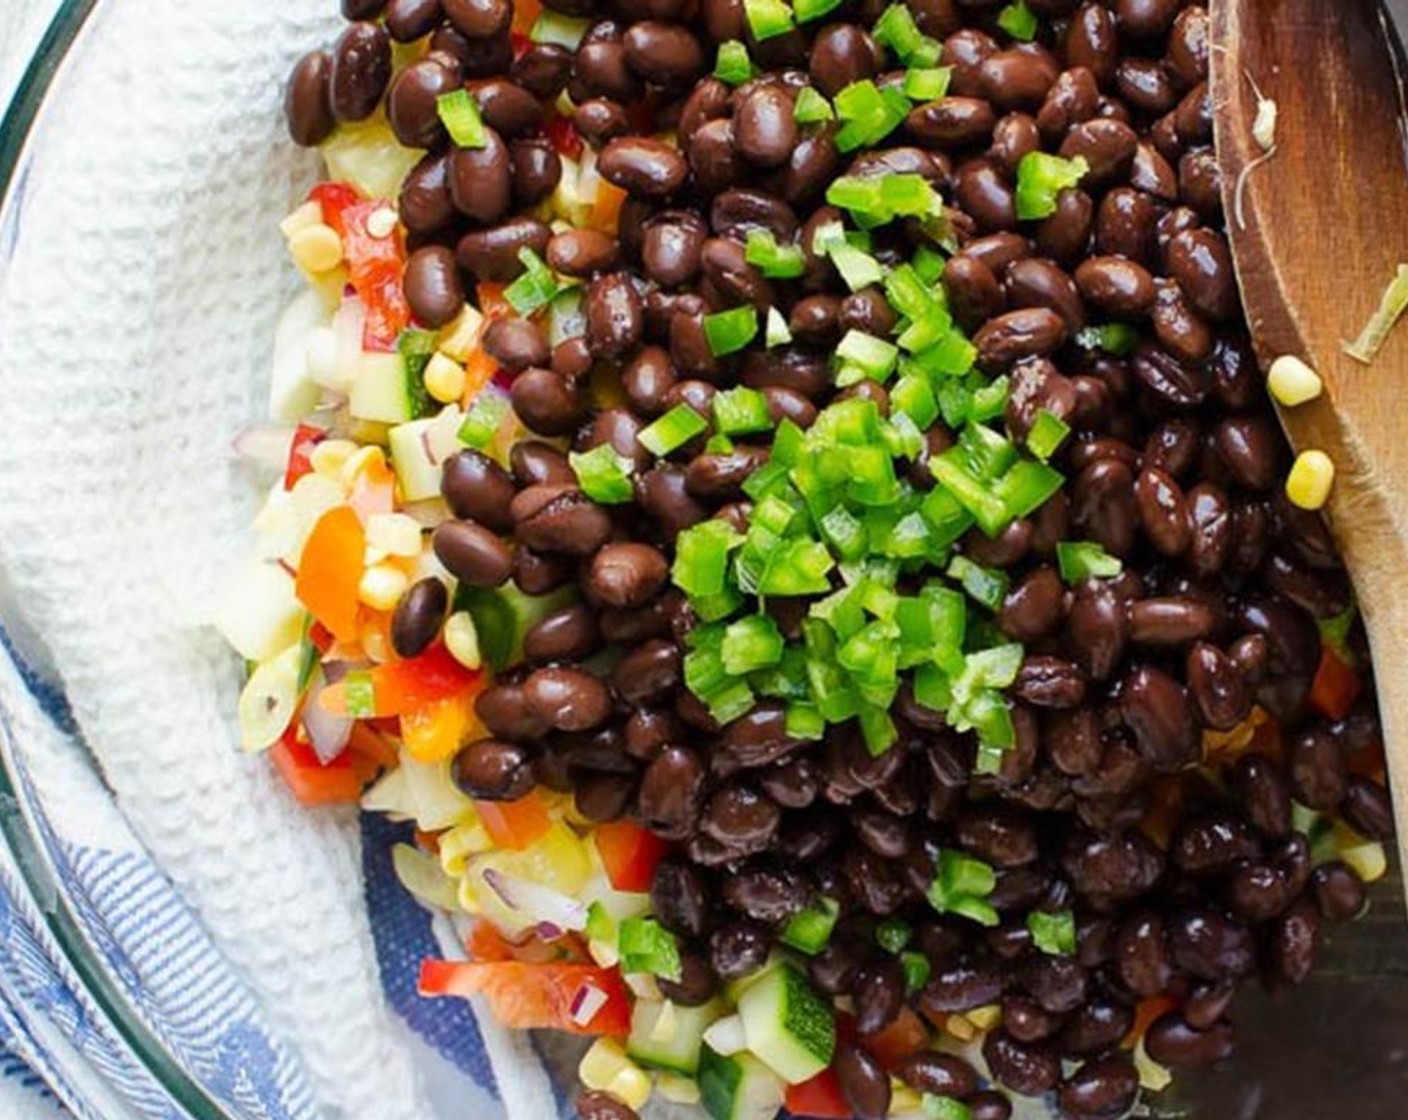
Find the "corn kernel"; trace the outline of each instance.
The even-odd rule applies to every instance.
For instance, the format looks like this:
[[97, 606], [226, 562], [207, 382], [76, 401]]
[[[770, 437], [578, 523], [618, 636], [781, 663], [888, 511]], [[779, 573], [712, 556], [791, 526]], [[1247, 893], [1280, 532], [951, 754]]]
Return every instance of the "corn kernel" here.
[[919, 1092], [897, 1079], [891, 1079], [891, 1102], [890, 1111], [892, 1115], [919, 1112], [922, 1108], [922, 1096]]
[[330, 271], [342, 263], [344, 252], [342, 241], [332, 228], [320, 223], [297, 230], [288, 240], [288, 248], [295, 262], [306, 271], [315, 275]]
[[366, 532], [368, 545], [383, 551], [386, 555], [407, 558], [419, 556], [422, 544], [422, 531], [418, 522], [405, 514], [394, 513], [373, 515], [367, 520]]
[[366, 569], [359, 584], [358, 595], [360, 602], [376, 610], [393, 610], [409, 587], [409, 579], [400, 569], [389, 564], [379, 564]]
[[353, 441], [338, 439], [329, 439], [316, 444], [310, 453], [310, 464], [316, 474], [340, 484], [342, 471], [348, 461], [359, 449]]
[[996, 1027], [1002, 1016], [1001, 1007], [995, 1004], [989, 1004], [972, 1009], [965, 1014], [965, 1018], [978, 1030], [984, 1032], [991, 1030]]
[[1335, 477], [1334, 463], [1324, 451], [1308, 450], [1298, 455], [1287, 479], [1286, 492], [1292, 503], [1303, 509], [1312, 511], [1321, 509], [1328, 499]]
[[1355, 871], [1365, 883], [1372, 883], [1384, 877], [1387, 872], [1387, 858], [1382, 844], [1368, 840], [1342, 826], [1336, 826], [1337, 855]]
[[383, 207], [372, 212], [367, 218], [366, 227], [368, 233], [372, 238], [383, 239], [389, 237], [394, 232], [399, 221], [399, 216], [396, 210], [390, 207]]
[[945, 1022], [945, 1029], [948, 1034], [962, 1042], [972, 1041], [979, 1033], [970, 1021], [962, 1015], [950, 1015]]
[[321, 205], [314, 201], [308, 201], [295, 209], [282, 220], [279, 227], [285, 239], [292, 238], [294, 234], [303, 229], [311, 226], [323, 224], [323, 213]]
[[624, 1049], [620, 1043], [610, 1038], [602, 1037], [592, 1044], [583, 1056], [579, 1064], [578, 1077], [587, 1089], [595, 1091], [606, 1091], [620, 1073], [633, 1065], [628, 1058]]
[[1141, 1087], [1151, 1092], [1160, 1092], [1172, 1083], [1172, 1076], [1169, 1070], [1155, 1061], [1148, 1055], [1143, 1039], [1140, 1039], [1134, 1050], [1133, 1059], [1138, 1073]]
[[473, 886], [474, 880], [467, 876], [460, 881], [458, 892], [458, 901], [460, 909], [465, 913], [471, 916], [481, 914], [481, 908]]
[[464, 363], [478, 345], [484, 322], [482, 314], [473, 306], [466, 304], [458, 317], [441, 332], [438, 349], [456, 362]]
[[453, 658], [468, 670], [478, 670], [482, 665], [482, 657], [477, 629], [473, 617], [466, 610], [452, 614], [446, 622], [444, 629], [444, 637], [446, 648]]
[[439, 835], [439, 856], [442, 870], [453, 879], [464, 875], [469, 860], [472, 856], [490, 851], [494, 845], [483, 826], [476, 820], [471, 822], [458, 824]]
[[425, 387], [430, 396], [438, 402], [447, 404], [459, 400], [464, 393], [466, 382], [466, 373], [464, 367], [442, 352], [437, 352], [430, 359], [425, 368], [423, 376]]
[[653, 1083], [649, 1075], [635, 1065], [620, 1071], [605, 1090], [633, 1110], [638, 1111], [647, 1104], [653, 1089]]
[[666, 1073], [658, 1075], [657, 1088], [661, 1096], [669, 1102], [682, 1105], [697, 1105], [702, 1097], [697, 1081], [685, 1076]]
[[1322, 394], [1324, 387], [1322, 379], [1307, 363], [1293, 355], [1284, 355], [1273, 362], [1268, 373], [1268, 389], [1277, 402], [1288, 407], [1294, 407], [1315, 399]]

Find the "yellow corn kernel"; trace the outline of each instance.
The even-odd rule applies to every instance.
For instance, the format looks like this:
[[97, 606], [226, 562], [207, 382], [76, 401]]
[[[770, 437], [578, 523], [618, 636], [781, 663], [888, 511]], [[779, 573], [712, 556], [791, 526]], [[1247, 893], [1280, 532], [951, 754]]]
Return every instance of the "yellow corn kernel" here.
[[653, 1083], [649, 1075], [638, 1067], [633, 1065], [620, 1071], [607, 1087], [606, 1091], [635, 1111], [643, 1109], [649, 1099], [653, 1089]]
[[922, 1094], [897, 1079], [891, 1079], [892, 1089], [890, 1111], [891, 1115], [903, 1115], [914, 1112], [919, 1112], [922, 1108]]
[[1382, 844], [1368, 840], [1342, 825], [1337, 825], [1335, 830], [1337, 853], [1344, 862], [1354, 869], [1364, 882], [1371, 883], [1383, 878], [1387, 871], [1386, 854]]
[[610, 1038], [602, 1037], [592, 1044], [583, 1056], [579, 1065], [578, 1075], [586, 1089], [605, 1092], [620, 1073], [633, 1065], [628, 1058], [624, 1049], [620, 1043]]
[[998, 1025], [1002, 1015], [1001, 1006], [994, 1004], [990, 1004], [975, 1008], [965, 1013], [965, 1017], [979, 1032], [988, 1032]]
[[1273, 362], [1268, 372], [1268, 389], [1277, 402], [1288, 407], [1294, 407], [1315, 399], [1322, 394], [1324, 387], [1322, 379], [1307, 363], [1293, 355], [1284, 355]]
[[388, 556], [411, 558], [420, 555], [422, 543], [422, 530], [418, 522], [404, 514], [375, 514], [368, 519], [366, 533], [368, 545], [381, 551]]
[[1298, 455], [1291, 469], [1286, 484], [1286, 494], [1293, 504], [1303, 509], [1311, 511], [1319, 510], [1325, 505], [1334, 482], [1335, 470], [1334, 464], [1327, 454], [1318, 450], [1307, 450]]
[[387, 423], [369, 420], [354, 419], [350, 425], [349, 437], [362, 445], [377, 445], [384, 447], [388, 445], [388, 435], [392, 425]]
[[692, 1105], [700, 1103], [701, 1095], [697, 1081], [684, 1076], [666, 1073], [658, 1075], [657, 1088], [661, 1096], [669, 1102], [682, 1105]]
[[394, 232], [399, 221], [399, 216], [396, 210], [390, 207], [382, 207], [372, 212], [368, 217], [366, 223], [367, 232], [372, 238], [383, 239], [389, 237]]
[[466, 304], [458, 317], [441, 332], [438, 349], [455, 361], [462, 363], [467, 360], [478, 344], [484, 322], [482, 314], [473, 306]]
[[968, 1042], [976, 1038], [979, 1032], [967, 1018], [961, 1015], [950, 1015], [945, 1022], [945, 1029], [948, 1034], [960, 1041]]
[[280, 223], [280, 230], [286, 239], [292, 238], [294, 234], [303, 229], [315, 225], [323, 224], [323, 213], [321, 205], [314, 201], [308, 201], [298, 207], [286, 216]]
[[478, 670], [482, 665], [482, 657], [477, 630], [473, 617], [466, 610], [452, 614], [446, 622], [444, 629], [444, 637], [446, 648], [453, 658], [467, 669]]
[[426, 366], [423, 376], [425, 387], [430, 396], [438, 402], [446, 404], [458, 401], [464, 392], [466, 383], [466, 373], [464, 367], [441, 351], [437, 352], [430, 359]]
[[467, 876], [460, 880], [457, 895], [460, 909], [471, 916], [481, 914], [481, 908], [473, 886], [473, 879]]
[[310, 452], [310, 463], [315, 473], [322, 477], [340, 483], [343, 468], [351, 457], [358, 451], [357, 445], [350, 440], [330, 439], [318, 443]]
[[1133, 1058], [1138, 1073], [1141, 1087], [1151, 1092], [1160, 1092], [1172, 1083], [1172, 1076], [1169, 1070], [1152, 1059], [1147, 1052], [1142, 1038], [1135, 1047]]
[[388, 611], [394, 609], [409, 587], [409, 579], [400, 569], [389, 564], [378, 564], [366, 569], [359, 584], [358, 595], [360, 602], [376, 610]]
[[342, 241], [331, 227], [319, 223], [297, 230], [288, 240], [288, 248], [295, 262], [306, 271], [315, 275], [330, 271], [342, 263], [344, 252]]

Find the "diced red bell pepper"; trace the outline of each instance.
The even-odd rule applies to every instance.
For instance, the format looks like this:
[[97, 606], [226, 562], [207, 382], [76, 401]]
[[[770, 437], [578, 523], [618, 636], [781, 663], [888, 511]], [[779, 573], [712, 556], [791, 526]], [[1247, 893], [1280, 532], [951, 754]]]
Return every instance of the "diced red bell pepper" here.
[[619, 821], [598, 826], [593, 835], [608, 878], [614, 889], [625, 892], [644, 893], [650, 890], [658, 864], [669, 850], [668, 844], [651, 832], [628, 821]]
[[362, 719], [396, 717], [419, 711], [436, 702], [460, 696], [475, 694], [485, 686], [485, 675], [482, 671], [466, 669], [450, 655], [442, 642], [437, 641], [422, 654], [414, 658], [383, 664], [368, 670], [351, 673], [344, 679], [324, 689], [320, 695], [320, 702], [331, 714]]
[[349, 281], [366, 307], [367, 315], [364, 345], [383, 350], [393, 349], [400, 334], [411, 323], [411, 312], [402, 287], [407, 253], [399, 227], [386, 237], [375, 237], [368, 230], [368, 220], [372, 214], [391, 205], [383, 200], [365, 200], [347, 183], [322, 183], [310, 191], [310, 198], [318, 202], [323, 210], [324, 222], [333, 228], [342, 239]]
[[1349, 712], [1362, 690], [1363, 685], [1360, 678], [1331, 645], [1325, 643], [1309, 697], [1310, 705], [1323, 716], [1332, 721], [1342, 719]]
[[325, 430], [309, 425], [299, 424], [296, 429], [290, 449], [284, 481], [284, 490], [292, 490], [299, 479], [312, 472], [313, 468], [311, 458], [313, 449], [328, 437]]
[[826, 1069], [809, 1080], [789, 1087], [786, 1094], [785, 1105], [789, 1113], [797, 1117], [815, 1118], [815, 1120], [851, 1120], [853, 1111], [847, 1102], [835, 1072], [831, 1069]]
[[1144, 999], [1137, 1005], [1133, 1025], [1120, 1044], [1123, 1049], [1132, 1050], [1146, 1034], [1150, 1026], [1165, 1014], [1179, 1007], [1179, 1001], [1169, 995], [1159, 995]]
[[474, 801], [480, 821], [497, 848], [520, 851], [530, 846], [548, 832], [552, 824], [552, 819], [540, 795], [535, 790], [515, 801]]
[[296, 728], [290, 728], [269, 752], [275, 767], [298, 801], [304, 805], [311, 806], [355, 802], [360, 798], [363, 786], [349, 753], [345, 752], [328, 764], [322, 764], [311, 746], [296, 739]]
[[[496, 1020], [509, 1029], [555, 1029], [581, 1035], [624, 1036], [630, 1032], [631, 998], [618, 970], [578, 964], [527, 964], [519, 962], [467, 963], [426, 960], [422, 965], [418, 987], [422, 996], [432, 997], [485, 995]], [[574, 1021], [571, 1008], [589, 986], [606, 997], [606, 1002], [585, 1025]]]
[[559, 114], [552, 114], [543, 125], [543, 131], [559, 155], [576, 160], [581, 158], [584, 148], [584, 143], [580, 134], [570, 119]]

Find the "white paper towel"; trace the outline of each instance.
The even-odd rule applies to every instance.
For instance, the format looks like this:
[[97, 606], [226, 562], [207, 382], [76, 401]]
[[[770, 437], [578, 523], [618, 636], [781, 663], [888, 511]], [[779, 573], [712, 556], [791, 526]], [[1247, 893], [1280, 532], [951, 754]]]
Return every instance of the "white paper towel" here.
[[335, 0], [225, 0], [218, 6], [175, 0], [110, 0], [99, 7], [46, 114], [40, 145], [23, 186], [23, 206], [0, 303], [0, 565], [20, 604], [22, 629], [38, 635], [64, 682], [78, 723], [141, 838], [186, 894], [230, 958], [245, 971], [277, 1027], [299, 1050], [327, 1116], [352, 1120], [421, 1120], [435, 1113], [416, 1075], [405, 1033], [384, 1006], [363, 907], [356, 830], [350, 812], [304, 811], [285, 793], [264, 759], [243, 757], [231, 732], [239, 663], [203, 623], [223, 569], [246, 550], [257, 488], [231, 461], [230, 436], [262, 412], [274, 322], [293, 288], [276, 225], [312, 177], [311, 159], [290, 149], [279, 110], [281, 79], [299, 52], [330, 41], [339, 23]]

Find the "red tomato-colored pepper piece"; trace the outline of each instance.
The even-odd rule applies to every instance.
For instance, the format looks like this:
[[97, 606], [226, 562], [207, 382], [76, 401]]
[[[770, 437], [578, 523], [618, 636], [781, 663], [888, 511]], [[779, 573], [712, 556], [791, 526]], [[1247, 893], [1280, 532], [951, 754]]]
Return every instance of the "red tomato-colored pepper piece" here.
[[349, 281], [366, 307], [367, 316], [364, 343], [385, 351], [394, 348], [400, 333], [411, 323], [411, 313], [403, 289], [403, 276], [407, 253], [399, 226], [386, 237], [374, 237], [368, 230], [368, 218], [391, 204], [380, 200], [364, 200], [350, 184], [334, 182], [320, 184], [311, 191], [309, 197], [320, 204], [325, 222], [335, 230], [342, 239]]
[[888, 1070], [894, 1070], [906, 1058], [928, 1045], [931, 1033], [925, 1023], [913, 1009], [905, 1005], [895, 1020], [883, 1030], [864, 1039], [864, 1047]]
[[299, 424], [296, 429], [290, 449], [284, 480], [284, 490], [292, 490], [299, 479], [312, 472], [313, 468], [311, 458], [313, 449], [328, 436], [325, 430], [309, 425]]
[[538, 840], [551, 828], [552, 820], [546, 806], [537, 791], [530, 791], [526, 796], [515, 801], [474, 801], [475, 807], [481, 822], [493, 843], [500, 848], [512, 850], [523, 850]]
[[580, 159], [584, 149], [584, 142], [570, 119], [559, 114], [552, 114], [543, 125], [543, 131], [559, 155], [574, 159]]
[[[559, 1029], [574, 1034], [624, 1036], [630, 1032], [631, 999], [618, 970], [578, 964], [528, 964], [519, 962], [465, 963], [428, 960], [422, 964], [419, 980], [420, 995], [429, 997], [485, 995], [496, 1019], [508, 1029]], [[572, 1018], [572, 1005], [589, 985], [606, 997], [606, 1002], [584, 1026]]]
[[320, 182], [311, 189], [308, 196], [309, 200], [318, 203], [322, 211], [323, 221], [342, 237], [346, 229], [344, 215], [347, 210], [363, 201], [362, 197], [355, 187], [348, 183], [339, 181]]
[[292, 727], [269, 751], [274, 766], [299, 802], [309, 806], [355, 802], [361, 795], [362, 783], [355, 771], [347, 751], [327, 765], [323, 765], [309, 744], [298, 741]]
[[593, 835], [607, 875], [613, 887], [618, 891], [644, 893], [650, 890], [657, 866], [669, 849], [668, 844], [651, 832], [627, 821], [620, 821], [598, 826]]
[[1319, 713], [1332, 721], [1342, 719], [1349, 711], [1362, 690], [1362, 681], [1356, 673], [1330, 645], [1325, 643], [1309, 697], [1310, 704]]
[[817, 1120], [851, 1120], [853, 1112], [845, 1098], [834, 1070], [826, 1069], [809, 1080], [788, 1087], [785, 1103], [788, 1112], [797, 1117], [813, 1118]]
[[351, 642], [358, 638], [358, 591], [365, 567], [365, 533], [357, 514], [348, 506], [339, 506], [325, 513], [314, 526], [301, 555], [295, 582], [295, 592], [298, 599], [321, 624], [339, 640]]

